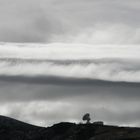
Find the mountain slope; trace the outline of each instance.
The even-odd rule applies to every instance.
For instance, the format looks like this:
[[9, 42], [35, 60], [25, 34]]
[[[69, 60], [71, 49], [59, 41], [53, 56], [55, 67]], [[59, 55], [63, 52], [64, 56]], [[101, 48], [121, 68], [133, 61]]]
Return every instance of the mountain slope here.
[[4, 116], [0, 116], [0, 140], [140, 140], [140, 128], [121, 127], [113, 126], [102, 125], [88, 124], [77, 124], [65, 122], [59, 123], [47, 128], [41, 127], [39, 127], [32, 125], [10, 118]]

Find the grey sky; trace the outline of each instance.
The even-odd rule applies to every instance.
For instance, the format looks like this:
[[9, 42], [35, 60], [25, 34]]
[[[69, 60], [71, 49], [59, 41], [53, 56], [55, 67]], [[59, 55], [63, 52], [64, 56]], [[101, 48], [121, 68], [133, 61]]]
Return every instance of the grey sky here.
[[[109, 0], [66, 0], [68, 1], [62, 0], [30, 0], [26, 1], [20, 0], [0, 0], [0, 16], [1, 20], [0, 27], [0, 41], [17, 42], [48, 42], [58, 40], [58, 37], [62, 36], [62, 37], [71, 35], [76, 37], [77, 34], [85, 32], [84, 30], [92, 30], [93, 33], [96, 32], [96, 26], [99, 26], [99, 29], [105, 28], [118, 25], [118, 29], [114, 29], [115, 31], [119, 31], [121, 36], [125, 38], [125, 34], [119, 28], [121, 25], [126, 26], [127, 30], [134, 30], [130, 33], [134, 32], [133, 35], [135, 35], [136, 30], [139, 30], [140, 17], [139, 16], [140, 8], [140, 4], [139, 0], [113, 0], [115, 1]], [[55, 40], [54, 38], [55, 35]], [[57, 40], [56, 38], [57, 35]]]

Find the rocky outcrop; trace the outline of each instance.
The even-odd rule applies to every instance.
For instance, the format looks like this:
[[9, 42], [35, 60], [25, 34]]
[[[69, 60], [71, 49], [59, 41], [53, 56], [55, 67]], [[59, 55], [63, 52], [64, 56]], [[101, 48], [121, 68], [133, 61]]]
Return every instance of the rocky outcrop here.
[[2, 116], [0, 116], [0, 140], [140, 140], [140, 128], [120, 127], [115, 126], [111, 126], [96, 124], [78, 124], [65, 122], [59, 123], [47, 128], [41, 127], [39, 127], [18, 121], [17, 120]]

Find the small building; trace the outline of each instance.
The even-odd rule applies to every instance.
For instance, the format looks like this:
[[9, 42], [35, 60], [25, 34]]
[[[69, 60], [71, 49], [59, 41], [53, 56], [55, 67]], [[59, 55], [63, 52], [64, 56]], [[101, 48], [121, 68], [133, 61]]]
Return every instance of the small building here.
[[104, 125], [104, 122], [103, 121], [97, 121], [92, 123], [95, 125], [102, 125], [100, 126]]

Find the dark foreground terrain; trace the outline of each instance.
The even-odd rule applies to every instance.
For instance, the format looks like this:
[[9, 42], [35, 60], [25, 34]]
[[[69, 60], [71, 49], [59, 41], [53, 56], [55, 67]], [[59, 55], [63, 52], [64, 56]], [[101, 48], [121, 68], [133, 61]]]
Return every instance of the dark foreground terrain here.
[[87, 124], [77, 124], [64, 122], [57, 124], [56, 124], [51, 127], [46, 128], [40, 127], [35, 126], [18, 121], [17, 120], [2, 116], [0, 116], [0, 140], [140, 140], [140, 128], [136, 128], [120, 127], [103, 125]]

